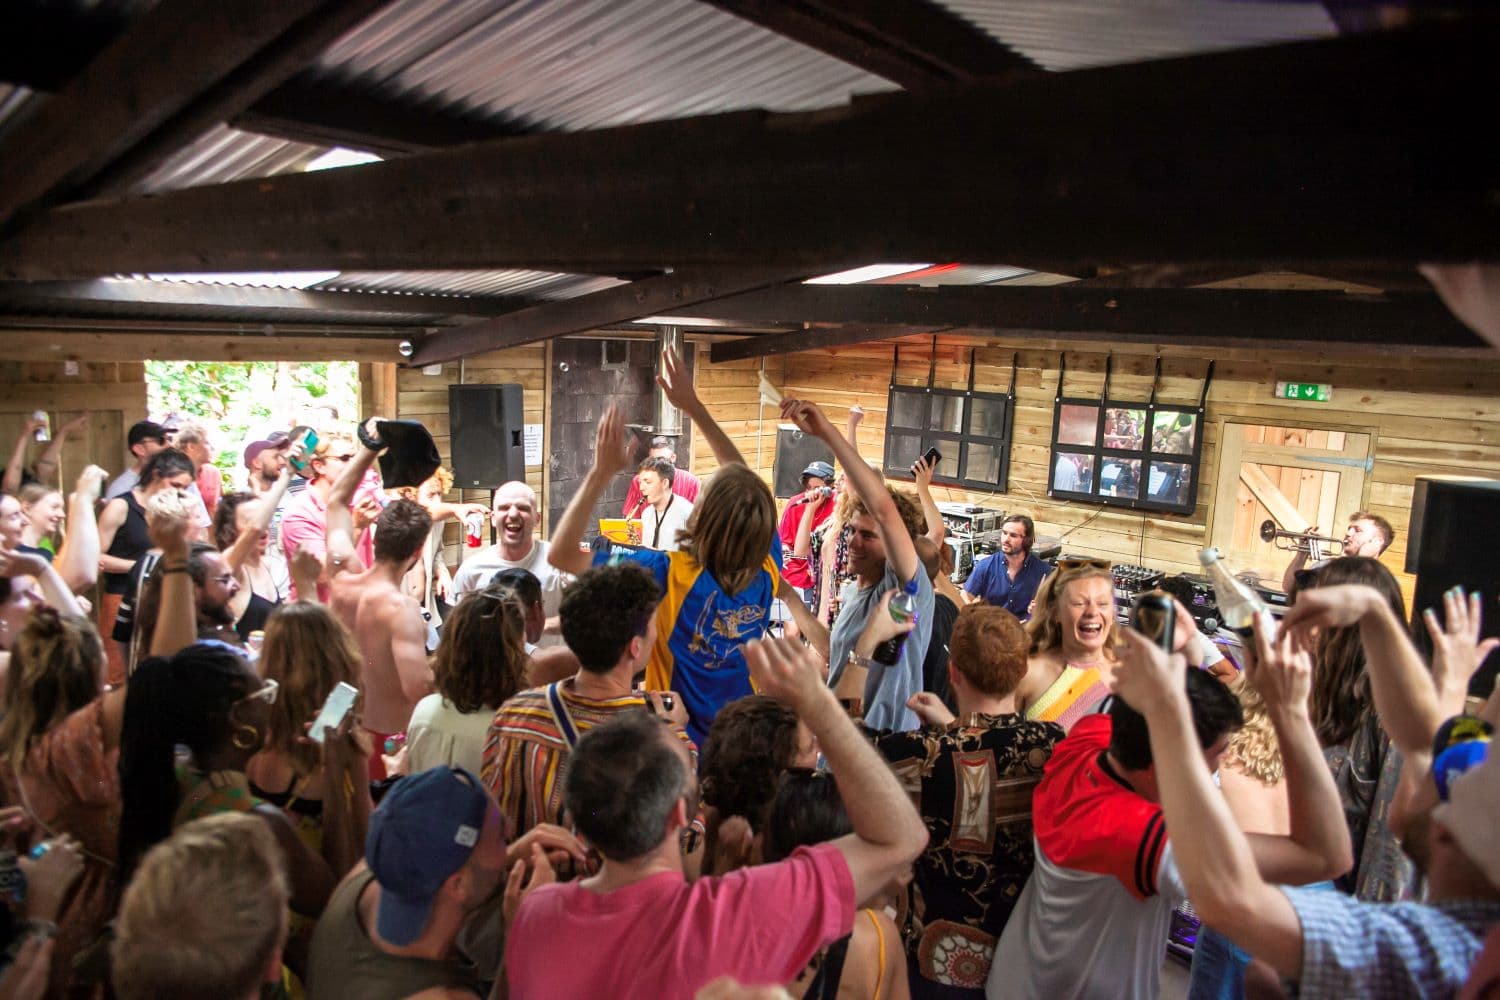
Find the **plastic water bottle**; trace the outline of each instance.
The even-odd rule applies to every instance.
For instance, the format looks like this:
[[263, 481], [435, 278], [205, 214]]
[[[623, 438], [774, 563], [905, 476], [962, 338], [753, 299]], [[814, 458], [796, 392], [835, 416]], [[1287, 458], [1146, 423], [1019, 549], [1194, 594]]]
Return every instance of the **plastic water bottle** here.
[[1261, 612], [1269, 611], [1268, 607], [1251, 588], [1233, 576], [1216, 548], [1206, 548], [1200, 551], [1200, 562], [1213, 587], [1220, 619], [1226, 627], [1247, 638], [1252, 635], [1255, 618]]
[[[890, 615], [898, 624], [914, 620], [917, 614], [916, 599], [918, 584], [915, 577], [906, 584], [903, 592], [892, 597], [888, 605]], [[909, 633], [900, 633], [877, 646], [872, 656], [873, 661], [889, 666], [896, 664], [899, 660], [904, 643]]]

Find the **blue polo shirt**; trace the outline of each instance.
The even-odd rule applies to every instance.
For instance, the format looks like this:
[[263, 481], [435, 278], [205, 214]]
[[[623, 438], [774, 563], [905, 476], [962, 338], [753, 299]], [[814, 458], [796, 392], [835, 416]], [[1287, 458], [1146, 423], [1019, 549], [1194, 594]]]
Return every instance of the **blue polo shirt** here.
[[1035, 555], [1029, 552], [1013, 582], [1008, 572], [1004, 553], [996, 553], [978, 562], [964, 585], [965, 591], [974, 596], [983, 598], [990, 605], [1007, 609], [1024, 622], [1029, 616], [1029, 607], [1040, 584], [1050, 571], [1048, 565]]

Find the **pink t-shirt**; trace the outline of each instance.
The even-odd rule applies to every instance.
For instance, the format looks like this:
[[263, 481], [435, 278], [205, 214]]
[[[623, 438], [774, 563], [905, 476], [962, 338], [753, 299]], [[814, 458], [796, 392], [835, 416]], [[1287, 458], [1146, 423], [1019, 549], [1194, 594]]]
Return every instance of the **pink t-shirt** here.
[[[701, 490], [701, 484], [696, 476], [684, 469], [675, 469], [671, 492], [691, 503], [696, 503]], [[636, 477], [632, 474], [623, 508], [624, 517], [631, 518], [640, 516], [640, 509], [645, 500]]]
[[[280, 526], [280, 537], [289, 569], [298, 546], [304, 546], [321, 558], [326, 552], [326, 503], [313, 489], [307, 488], [287, 502]], [[367, 567], [373, 564], [373, 536], [368, 527], [356, 543], [356, 552]], [[327, 585], [319, 584], [319, 600], [326, 603], [329, 597]], [[290, 600], [298, 600], [294, 580], [290, 589]]]
[[703, 985], [725, 974], [752, 985], [793, 981], [819, 949], [851, 932], [855, 913], [854, 883], [841, 851], [830, 843], [799, 849], [782, 862], [737, 870], [725, 876], [687, 883], [680, 874], [663, 873], [607, 894], [598, 894], [574, 882], [540, 886], [524, 900], [506, 941], [505, 967], [513, 1000], [561, 997], [612, 997], [691, 998]]

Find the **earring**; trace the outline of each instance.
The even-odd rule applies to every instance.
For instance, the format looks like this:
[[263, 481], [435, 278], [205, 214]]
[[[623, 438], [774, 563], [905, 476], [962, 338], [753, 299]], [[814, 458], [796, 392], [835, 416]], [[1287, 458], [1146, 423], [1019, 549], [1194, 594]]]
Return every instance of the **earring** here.
[[261, 734], [255, 726], [248, 724], [241, 724], [236, 727], [232, 740], [233, 747], [242, 750], [248, 750], [258, 748], [262, 742]]

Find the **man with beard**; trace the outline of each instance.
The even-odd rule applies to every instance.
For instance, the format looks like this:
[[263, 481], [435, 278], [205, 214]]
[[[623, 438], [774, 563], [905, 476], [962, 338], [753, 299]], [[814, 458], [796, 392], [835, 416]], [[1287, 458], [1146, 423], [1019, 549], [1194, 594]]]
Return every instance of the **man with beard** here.
[[548, 557], [549, 543], [534, 537], [537, 518], [536, 494], [525, 482], [513, 481], [503, 485], [496, 493], [491, 519], [500, 536], [499, 542], [475, 553], [464, 561], [454, 576], [453, 589], [455, 602], [468, 594], [483, 589], [499, 571], [514, 568], [529, 570], [541, 584], [545, 622], [542, 636], [536, 644], [543, 647], [562, 645], [557, 618], [563, 587], [571, 581], [571, 577], [550, 564]]
[[240, 588], [234, 573], [218, 550], [204, 543], [194, 543], [188, 557], [187, 570], [194, 586], [199, 638], [218, 638], [238, 644], [238, 639], [232, 631], [236, 618], [230, 604]]
[[978, 562], [964, 586], [967, 601], [981, 600], [993, 606], [1005, 608], [1022, 621], [1027, 620], [1036, 590], [1049, 571], [1049, 566], [1031, 552], [1035, 539], [1034, 522], [1028, 515], [1014, 514], [1007, 517], [1001, 525], [1001, 551]]
[[[1390, 545], [1394, 538], [1394, 530], [1386, 519], [1377, 514], [1362, 511], [1351, 514], [1339, 554], [1330, 553], [1309, 566], [1309, 551], [1298, 550], [1284, 572], [1282, 583], [1284, 591], [1290, 594], [1296, 588], [1298, 574], [1305, 569], [1316, 569], [1326, 564], [1338, 555], [1349, 557], [1360, 556], [1378, 558]], [[1321, 530], [1315, 525], [1308, 528], [1308, 533], [1316, 535]]]

